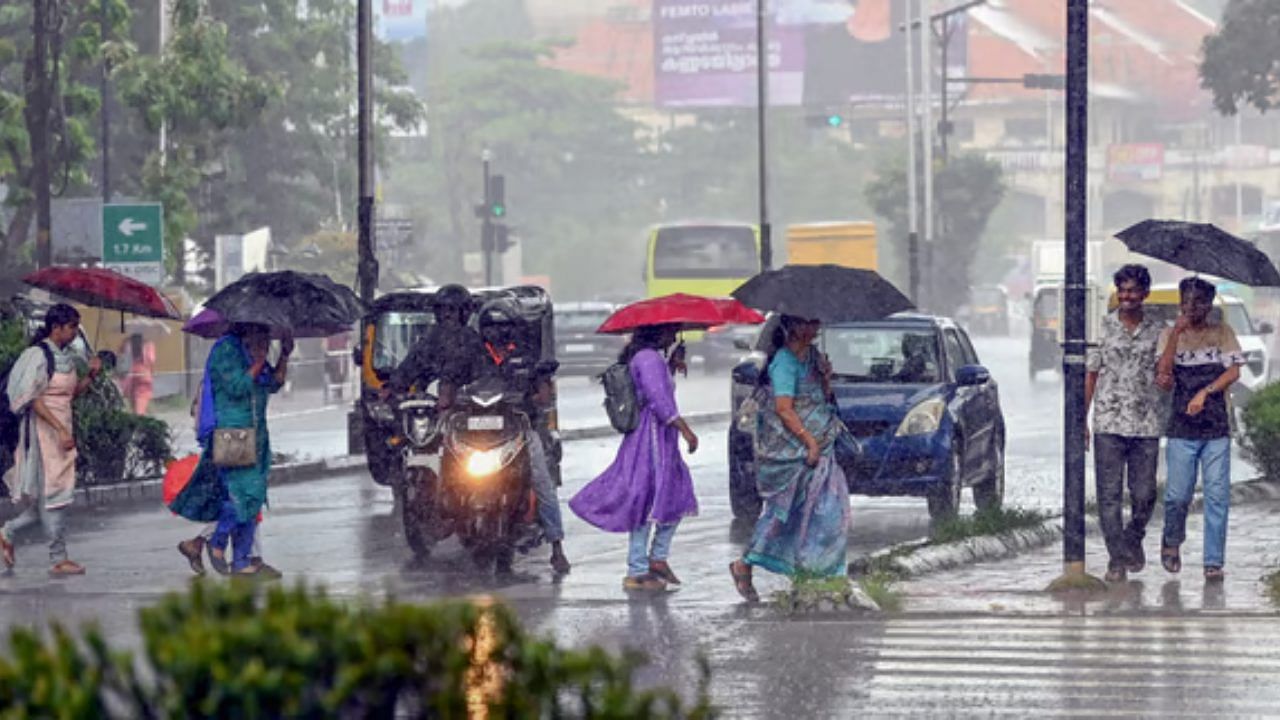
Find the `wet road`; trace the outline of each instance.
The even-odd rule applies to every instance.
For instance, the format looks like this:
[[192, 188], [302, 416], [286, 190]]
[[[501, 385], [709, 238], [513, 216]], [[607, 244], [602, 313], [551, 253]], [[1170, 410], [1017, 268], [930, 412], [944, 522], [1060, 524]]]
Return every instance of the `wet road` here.
[[[338, 597], [391, 592], [412, 601], [459, 595], [496, 595], [514, 606], [532, 627], [568, 643], [640, 648], [653, 658], [642, 679], [692, 690], [696, 653], [705, 652], [714, 669], [713, 694], [733, 717], [821, 717], [907, 713], [940, 715], [999, 712], [1050, 714], [1258, 714], [1275, 705], [1280, 688], [1264, 680], [1280, 668], [1280, 649], [1266, 638], [1280, 630], [1277, 618], [1230, 615], [1172, 616], [1163, 612], [1088, 619], [1058, 615], [992, 618], [978, 612], [871, 619], [791, 620], [767, 605], [749, 609], [738, 602], [725, 568], [750, 530], [729, 522], [724, 430], [702, 428], [703, 449], [690, 459], [702, 513], [681, 526], [671, 561], [686, 587], [656, 598], [627, 598], [620, 589], [625, 562], [625, 538], [592, 530], [566, 510], [567, 548], [575, 570], [560, 582], [551, 581], [544, 548], [517, 560], [516, 576], [502, 582], [472, 574], [469, 560], [455, 543], [446, 540], [427, 564], [415, 564], [404, 542], [390, 492], [360, 474], [277, 488], [263, 530], [266, 556], [292, 580], [302, 577], [324, 584]], [[109, 635], [126, 644], [135, 642], [134, 613], [166, 591], [184, 588], [191, 575], [173, 545], [197, 528], [149, 506], [80, 514], [69, 533], [71, 553], [90, 569], [86, 577], [57, 582], [46, 579], [43, 546], [29, 543], [19, 548], [19, 567], [11, 577], [0, 577], [0, 625], [98, 620]], [[1014, 339], [979, 339], [980, 352], [1000, 382], [1009, 431], [1008, 501], [1025, 506], [1056, 507], [1059, 502], [1060, 385], [1047, 374], [1031, 385], [1024, 370], [1026, 345]], [[855, 498], [852, 555], [924, 536], [929, 521], [922, 500]], [[611, 438], [568, 445], [561, 499], [567, 499], [609, 462], [617, 441]], [[712, 409], [729, 394], [722, 381], [710, 377], [685, 383], [680, 400]], [[787, 585], [763, 573], [756, 583], [764, 596]], [[579, 406], [598, 405], [598, 389], [584, 384]]]

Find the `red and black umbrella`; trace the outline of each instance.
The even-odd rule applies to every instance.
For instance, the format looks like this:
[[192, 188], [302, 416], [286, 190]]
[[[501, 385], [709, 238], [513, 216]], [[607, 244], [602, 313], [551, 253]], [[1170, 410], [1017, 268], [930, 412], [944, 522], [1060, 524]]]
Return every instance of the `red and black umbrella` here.
[[23, 278], [23, 282], [75, 302], [92, 307], [115, 310], [154, 318], [181, 319], [181, 314], [173, 302], [151, 286], [109, 269], [54, 266], [42, 269]]
[[764, 316], [731, 298], [712, 298], [678, 293], [632, 303], [618, 310], [605, 321], [596, 332], [602, 334], [622, 334], [631, 332], [641, 327], [663, 325], [676, 325], [682, 330], [703, 330], [713, 327], [730, 324], [757, 324], [765, 322]]

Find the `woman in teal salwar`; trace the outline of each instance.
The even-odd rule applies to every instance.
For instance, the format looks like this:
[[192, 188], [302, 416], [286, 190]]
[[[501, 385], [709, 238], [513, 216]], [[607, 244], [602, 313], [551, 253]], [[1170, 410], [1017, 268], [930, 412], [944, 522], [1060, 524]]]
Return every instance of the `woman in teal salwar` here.
[[[188, 519], [200, 522], [218, 521], [218, 526], [209, 542], [217, 559], [230, 540], [233, 557], [231, 567], [233, 574], [278, 576], [272, 567], [252, 562], [251, 554], [258, 517], [267, 500], [267, 481], [272, 460], [266, 418], [268, 398], [280, 390], [287, 376], [288, 359], [293, 347], [292, 339], [283, 340], [280, 360], [274, 369], [267, 360], [270, 339], [268, 327], [254, 324], [237, 324], [230, 333], [219, 340], [209, 354], [202, 390], [197, 435], [204, 451], [192, 479], [169, 507], [172, 511]], [[218, 468], [213, 465], [212, 438], [214, 429], [256, 427], [257, 463], [241, 468]]]
[[752, 567], [760, 567], [782, 575], [841, 576], [847, 572], [845, 557], [850, 516], [847, 479], [835, 459], [836, 443], [846, 431], [830, 399], [830, 365], [813, 344], [821, 327], [819, 322], [782, 316], [775, 351], [767, 370], [773, 407], [762, 406], [758, 414], [756, 442], [757, 484], [765, 505], [745, 554], [729, 566], [737, 591], [752, 603], [760, 598], [752, 583]]

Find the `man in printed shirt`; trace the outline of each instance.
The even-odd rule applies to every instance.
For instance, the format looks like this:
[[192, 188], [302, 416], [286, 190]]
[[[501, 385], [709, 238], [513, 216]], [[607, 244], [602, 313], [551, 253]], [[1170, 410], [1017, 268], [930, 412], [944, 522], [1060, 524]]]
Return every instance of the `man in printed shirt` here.
[[[1159, 439], [1165, 430], [1167, 399], [1156, 386], [1157, 345], [1167, 324], [1144, 312], [1143, 304], [1150, 291], [1151, 276], [1143, 265], [1125, 265], [1113, 275], [1118, 307], [1103, 320], [1100, 344], [1088, 352], [1085, 401], [1086, 410], [1093, 405], [1093, 448], [1095, 452], [1095, 474], [1100, 520], [1109, 556], [1107, 582], [1124, 582], [1128, 572], [1140, 572], [1145, 566], [1143, 539], [1155, 505]], [[1128, 526], [1123, 523], [1123, 498], [1127, 475], [1132, 512]]]
[[1165, 515], [1161, 557], [1164, 568], [1173, 574], [1181, 570], [1180, 546], [1184, 542], [1187, 511], [1194, 493], [1198, 468], [1202, 476], [1204, 504], [1204, 574], [1207, 581], [1222, 581], [1230, 494], [1230, 427], [1226, 392], [1238, 380], [1245, 358], [1230, 326], [1209, 318], [1216, 292], [1213, 284], [1194, 276], [1179, 283], [1181, 312], [1174, 326], [1162, 335], [1157, 368], [1157, 384], [1172, 395], [1171, 417], [1167, 429]]

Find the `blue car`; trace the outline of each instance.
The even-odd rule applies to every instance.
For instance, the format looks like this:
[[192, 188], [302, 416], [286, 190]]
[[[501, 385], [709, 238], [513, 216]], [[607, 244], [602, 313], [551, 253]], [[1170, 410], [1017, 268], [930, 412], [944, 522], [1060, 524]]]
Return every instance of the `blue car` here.
[[[837, 455], [853, 493], [872, 496], [913, 496], [926, 498], [931, 517], [938, 519], [956, 515], [964, 487], [972, 487], [978, 509], [998, 508], [1003, 501], [1005, 427], [995, 380], [980, 362], [966, 332], [950, 319], [916, 314], [901, 314], [879, 321], [838, 324], [825, 327], [818, 343], [831, 360], [835, 375], [833, 389], [841, 418], [858, 442], [859, 448], [841, 448]], [[735, 517], [755, 519], [762, 504], [755, 485], [753, 438], [756, 419], [748, 402], [770, 351], [778, 318], [770, 318], [758, 335], [749, 358], [733, 369], [733, 419], [729, 433], [730, 496]]]

